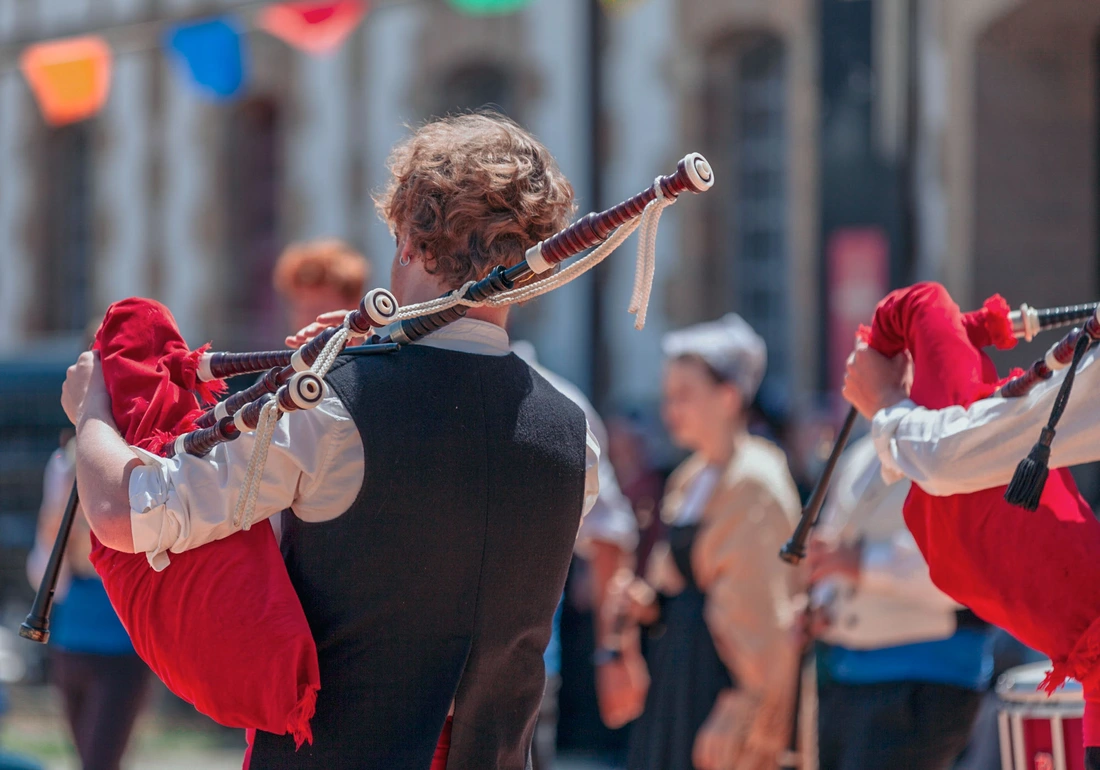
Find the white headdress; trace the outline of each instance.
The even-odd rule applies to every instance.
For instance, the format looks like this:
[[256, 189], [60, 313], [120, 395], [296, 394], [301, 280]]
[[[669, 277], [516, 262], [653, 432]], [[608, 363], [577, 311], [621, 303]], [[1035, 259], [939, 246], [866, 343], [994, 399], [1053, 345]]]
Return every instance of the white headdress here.
[[666, 357], [674, 358], [686, 355], [698, 355], [724, 380], [736, 385], [747, 401], [751, 401], [755, 396], [765, 373], [767, 361], [766, 343], [737, 313], [730, 313], [718, 320], [696, 325], [669, 333], [663, 339], [662, 348]]

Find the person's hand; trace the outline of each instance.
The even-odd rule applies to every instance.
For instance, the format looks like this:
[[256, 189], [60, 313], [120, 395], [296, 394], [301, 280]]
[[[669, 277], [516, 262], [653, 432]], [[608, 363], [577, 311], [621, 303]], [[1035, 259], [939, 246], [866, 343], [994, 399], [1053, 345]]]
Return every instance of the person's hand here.
[[600, 715], [606, 726], [612, 729], [618, 729], [639, 717], [643, 711], [650, 683], [649, 673], [640, 649], [639, 633], [636, 627], [622, 635], [621, 657], [596, 666], [596, 688]]
[[791, 625], [791, 633], [794, 647], [803, 653], [815, 639], [822, 637], [832, 624], [832, 618], [828, 607], [807, 607], [797, 612]]
[[89, 351], [81, 354], [75, 363], [68, 368], [62, 390], [61, 404], [69, 420], [77, 427], [86, 415], [103, 415], [110, 416], [110, 400], [106, 389], [98, 353]]
[[[316, 321], [301, 329], [294, 334], [287, 337], [284, 343], [290, 348], [298, 348], [307, 343], [327, 328], [342, 324], [350, 310], [334, 310], [322, 314], [317, 317]], [[356, 336], [350, 336], [348, 345], [357, 345], [365, 341], [366, 337]]]
[[815, 638], [814, 629], [814, 615], [812, 610], [808, 607], [800, 610], [795, 614], [790, 629], [791, 638], [793, 639], [793, 646], [800, 651], [805, 651]]
[[807, 560], [811, 583], [815, 583], [831, 575], [841, 575], [856, 583], [859, 579], [861, 570], [862, 544], [856, 543], [829, 542], [815, 537], [809, 544]]
[[604, 611], [611, 627], [621, 623], [625, 619], [641, 625], [651, 625], [657, 622], [660, 613], [655, 590], [629, 569], [622, 569], [614, 575], [608, 584]]
[[867, 419], [872, 419], [877, 412], [907, 398], [911, 379], [911, 363], [907, 352], [891, 358], [887, 358], [860, 341], [847, 361], [842, 395]]
[[724, 690], [719, 695], [714, 706], [706, 720], [695, 736], [692, 755], [693, 764], [696, 770], [730, 770], [737, 766], [737, 759], [743, 747], [744, 725], [738, 724], [738, 717], [746, 717], [737, 706], [737, 694], [731, 690]]

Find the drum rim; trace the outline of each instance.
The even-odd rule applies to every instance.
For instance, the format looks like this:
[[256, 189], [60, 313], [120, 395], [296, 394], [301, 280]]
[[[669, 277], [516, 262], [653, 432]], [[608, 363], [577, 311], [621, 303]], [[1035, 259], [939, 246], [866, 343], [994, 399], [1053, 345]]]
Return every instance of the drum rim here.
[[1030, 685], [1031, 681], [1025, 682], [1020, 681], [1026, 676], [1029, 681], [1037, 673], [1044, 673], [1052, 667], [1050, 661], [1042, 661], [1015, 667], [1001, 674], [995, 686], [995, 693], [1001, 701], [1010, 704], [1027, 704], [1031, 706], [1039, 706], [1043, 704], [1050, 706], [1070, 704], [1080, 704], [1082, 709], [1084, 704], [1083, 691], [1079, 682], [1071, 679], [1049, 696], [1038, 688], [1042, 678], [1035, 680], [1035, 690], [1015, 689], [1020, 685]]

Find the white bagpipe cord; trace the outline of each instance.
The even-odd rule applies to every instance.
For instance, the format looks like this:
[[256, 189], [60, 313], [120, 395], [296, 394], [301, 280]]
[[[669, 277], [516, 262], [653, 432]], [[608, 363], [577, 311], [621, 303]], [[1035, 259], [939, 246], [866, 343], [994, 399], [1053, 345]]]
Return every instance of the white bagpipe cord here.
[[676, 199], [665, 197], [658, 182], [654, 182], [656, 197], [644, 209], [642, 215], [618, 227], [603, 244], [561, 270], [540, 279], [480, 301], [466, 299], [465, 294], [477, 281], [471, 281], [443, 297], [403, 307], [396, 313], [394, 320], [399, 321], [419, 317], [460, 305], [468, 307], [500, 307], [531, 300], [573, 280], [598, 265], [612, 253], [636, 230], [641, 228], [637, 256], [634, 284], [629, 312], [636, 315], [635, 329], [641, 330], [644, 326], [655, 270], [655, 256], [657, 224], [663, 210], [674, 203]]
[[[475, 281], [471, 281], [453, 292], [436, 299], [399, 308], [393, 322], [429, 315], [459, 305], [470, 307], [492, 306], [500, 307], [530, 300], [569, 282], [595, 267], [620, 246], [635, 230], [640, 229], [634, 281], [629, 312], [635, 315], [635, 328], [640, 330], [644, 328], [654, 277], [657, 225], [663, 210], [674, 203], [675, 199], [664, 196], [658, 180], [654, 183], [655, 199], [647, 204], [641, 215], [618, 227], [606, 241], [583, 257], [561, 270], [527, 284], [480, 301], [469, 300], [464, 296]], [[233, 527], [248, 530], [252, 524], [258, 492], [275, 427], [282, 411], [273, 397], [262, 409], [256, 431], [256, 438], [232, 520]], [[349, 321], [346, 317], [344, 323], [327, 343], [310, 370], [323, 379], [339, 356], [350, 333]]]
[[663, 210], [675, 202], [675, 198], [666, 198], [661, 190], [658, 177], [653, 186], [657, 196], [644, 210], [641, 218], [637, 264], [631, 302], [627, 311], [636, 315], [635, 330], [644, 329], [655, 270], [656, 235], [659, 220]]
[[[274, 397], [262, 409], [257, 425], [255, 441], [232, 520], [232, 527], [249, 531], [254, 515], [256, 501], [275, 427], [282, 413]], [[341, 353], [350, 334], [350, 312], [342, 325], [329, 340], [309, 370], [323, 380]]]

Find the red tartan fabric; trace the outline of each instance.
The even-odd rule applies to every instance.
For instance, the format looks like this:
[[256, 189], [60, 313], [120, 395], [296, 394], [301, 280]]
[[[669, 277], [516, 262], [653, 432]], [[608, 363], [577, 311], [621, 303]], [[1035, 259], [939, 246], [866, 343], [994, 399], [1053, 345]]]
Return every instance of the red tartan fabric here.
[[[1009, 631], [1024, 643], [1048, 655], [1055, 665], [1043, 686], [1050, 692], [1068, 676], [1083, 682], [1087, 701], [1100, 685], [1100, 561], [1100, 524], [1078, 491], [1067, 468], [1051, 471], [1037, 511], [1032, 513], [1003, 501], [1004, 487], [963, 495], [933, 498], [914, 484], [905, 505], [905, 520], [928, 563], [932, 579], [940, 589], [988, 621]], [[998, 384], [990, 360], [973, 343], [996, 342], [1006, 345], [1007, 305], [997, 297], [986, 303], [984, 319], [972, 313], [967, 321], [942, 286], [926, 282], [891, 293], [879, 306], [867, 339], [872, 348], [891, 356], [908, 349], [914, 359], [913, 402], [931, 408], [967, 405], [990, 394]]]
[[[301, 605], [291, 583], [268, 520], [244, 532], [171, 557], [171, 565], [161, 573], [152, 570], [144, 554], [125, 554], [105, 547], [93, 538], [92, 561], [139, 655], [175, 694], [218, 722], [231, 727], [255, 728], [278, 734], [292, 733], [298, 742], [313, 741], [309, 725], [320, 685], [316, 648]], [[192, 389], [211, 396], [216, 390], [196, 382], [197, 352], [188, 350], [168, 309], [152, 300], [128, 299], [111, 305], [95, 338], [116, 424], [129, 443], [158, 453], [167, 439], [180, 433], [201, 411]]]

